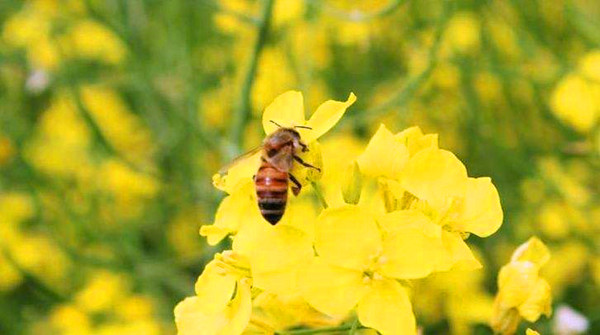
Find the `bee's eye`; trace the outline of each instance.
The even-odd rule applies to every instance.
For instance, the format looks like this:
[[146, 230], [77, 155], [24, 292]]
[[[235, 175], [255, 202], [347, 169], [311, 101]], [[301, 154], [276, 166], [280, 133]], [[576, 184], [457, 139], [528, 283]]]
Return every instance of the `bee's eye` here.
[[277, 149], [269, 149], [267, 152], [267, 156], [270, 157], [272, 157], [276, 155], [277, 153]]

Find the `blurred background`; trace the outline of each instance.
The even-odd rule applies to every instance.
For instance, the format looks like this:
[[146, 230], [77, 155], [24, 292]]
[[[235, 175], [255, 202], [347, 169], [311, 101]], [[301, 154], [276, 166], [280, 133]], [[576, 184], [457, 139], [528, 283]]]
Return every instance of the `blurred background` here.
[[498, 268], [508, 261], [513, 248], [535, 234], [549, 244], [553, 257], [544, 274], [553, 287], [555, 315], [540, 322], [541, 333], [567, 334], [556, 327], [557, 310], [568, 308], [586, 317], [589, 334], [600, 334], [600, 31], [600, 2], [592, 0], [515, 1], [315, 0], [0, 0], [0, 334], [174, 334], [172, 307], [185, 296], [193, 294], [194, 281], [214, 252], [197, 233], [200, 225], [211, 223], [222, 193], [212, 187], [211, 176], [232, 157], [260, 143], [264, 134], [259, 121], [263, 108], [277, 95], [292, 88], [303, 91], [308, 112], [327, 99], [343, 100], [353, 91], [359, 99], [338, 126], [323, 139], [323, 145], [363, 145], [383, 121], [393, 132], [418, 124], [425, 132], [440, 133], [440, 146], [453, 151], [466, 165], [471, 176], [491, 176], [500, 192], [506, 219], [499, 232], [486, 240], [470, 238], [486, 267], [475, 274], [434, 277], [418, 284], [413, 298], [418, 321], [431, 334], [492, 334], [484, 325], [490, 313]]

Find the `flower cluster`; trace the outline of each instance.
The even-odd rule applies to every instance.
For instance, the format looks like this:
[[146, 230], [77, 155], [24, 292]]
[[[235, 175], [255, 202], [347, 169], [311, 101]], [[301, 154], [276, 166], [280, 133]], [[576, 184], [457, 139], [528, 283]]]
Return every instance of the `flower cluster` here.
[[[271, 227], [259, 214], [251, 178], [258, 166], [258, 155], [233, 166], [225, 176], [214, 176], [215, 185], [230, 194], [220, 204], [213, 225], [203, 226], [201, 232], [213, 246], [227, 236], [233, 238], [232, 249], [216, 255], [214, 260], [206, 266], [196, 285], [196, 296], [183, 301], [174, 309], [179, 334], [240, 334], [245, 330], [278, 331], [291, 328], [340, 325], [355, 316], [362, 327], [373, 328], [383, 334], [416, 334], [416, 323], [411, 304], [408, 280], [424, 278], [433, 273], [455, 269], [471, 270], [482, 267], [464, 240], [472, 233], [485, 238], [500, 228], [503, 216], [498, 194], [490, 178], [468, 178], [466, 168], [454, 154], [438, 147], [437, 134], [424, 134], [417, 126], [393, 135], [383, 124], [358, 156], [347, 151], [347, 157], [332, 159], [322, 154], [316, 139], [334, 126], [355, 99], [352, 94], [346, 102], [328, 101], [321, 105], [308, 121], [304, 120], [302, 94], [288, 91], [277, 98], [263, 113], [263, 125], [267, 134], [276, 130], [274, 122], [286, 127], [305, 125], [311, 129], [298, 129], [310, 150], [301, 158], [324, 170], [323, 174], [298, 166], [291, 172], [304, 184], [313, 184], [313, 188], [290, 200], [285, 214], [279, 224]], [[323, 191], [315, 182], [322, 177]], [[321, 201], [314, 202], [313, 192]]]

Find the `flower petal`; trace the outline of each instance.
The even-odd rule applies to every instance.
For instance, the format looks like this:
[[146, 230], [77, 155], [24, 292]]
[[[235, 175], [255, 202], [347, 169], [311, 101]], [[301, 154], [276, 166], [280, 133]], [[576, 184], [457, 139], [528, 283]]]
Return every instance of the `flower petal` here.
[[352, 205], [349, 205], [334, 209], [325, 209], [317, 219], [315, 238], [315, 247], [320, 257], [331, 264], [342, 267], [361, 271], [367, 268], [369, 264], [381, 249], [381, 236], [375, 220], [369, 212], [361, 207]]
[[351, 270], [331, 265], [326, 262], [320, 257], [316, 257], [308, 265], [305, 270], [300, 273], [300, 287], [303, 298], [316, 309], [326, 314], [333, 316], [345, 316], [356, 304], [362, 297], [369, 287], [363, 281], [363, 273], [360, 271]]
[[[388, 233], [385, 237], [383, 243], [383, 253], [380, 261], [382, 262], [381, 270], [384, 275], [391, 277], [405, 279], [412, 279], [425, 277], [435, 270], [444, 250], [441, 237], [441, 227], [430, 221], [427, 217], [419, 215], [411, 211], [401, 211], [399, 215], [395, 212], [386, 215], [378, 221], [384, 226], [388, 227]], [[403, 222], [399, 222], [400, 219], [408, 221]], [[393, 229], [389, 230], [391, 226]]]
[[178, 335], [208, 335], [217, 334], [222, 329], [222, 325], [227, 322], [224, 315], [220, 313], [212, 314], [206, 314], [203, 310], [204, 303], [197, 297], [189, 297], [179, 303], [174, 310], [176, 326], [177, 324]]
[[503, 213], [498, 193], [490, 178], [485, 177], [481, 178], [468, 178], [463, 210], [457, 221], [450, 224], [455, 230], [466, 232], [471, 232], [481, 237], [486, 237], [497, 231], [502, 223], [503, 217]]
[[514, 252], [511, 258], [511, 261], [528, 261], [533, 263], [540, 267], [547, 263], [550, 259], [550, 252], [547, 246], [540, 240], [536, 237], [531, 237], [528, 241], [519, 246]]
[[274, 99], [274, 100], [265, 110], [262, 117], [262, 124], [266, 134], [268, 135], [278, 129], [279, 125], [283, 127], [293, 127], [297, 125], [305, 125], [305, 120], [303, 98], [302, 93], [298, 91], [287, 91]]
[[432, 147], [437, 148], [438, 146], [438, 134], [428, 134], [424, 135], [422, 131], [418, 126], [414, 126], [406, 129], [396, 134], [395, 137], [402, 143], [404, 143], [409, 150], [410, 156], [412, 156], [421, 150]]
[[244, 279], [238, 283], [235, 297], [230, 304], [223, 310], [217, 313], [207, 313], [203, 311], [204, 302], [199, 297], [190, 297], [185, 299], [176, 306], [174, 311], [176, 324], [178, 331], [178, 335], [212, 335], [216, 334], [229, 335], [240, 335], [246, 327], [250, 319], [251, 309], [251, 295], [250, 286]]
[[227, 325], [223, 330], [221, 334], [226, 335], [238, 335], [242, 333], [249, 323], [252, 309], [252, 300], [251, 285], [248, 278], [237, 281], [236, 295], [226, 310], [226, 314], [229, 321]]
[[535, 322], [543, 313], [547, 316], [551, 316], [551, 304], [552, 300], [551, 295], [551, 288], [547, 281], [542, 278], [538, 278], [534, 287], [526, 301], [518, 307], [520, 315], [529, 322]]
[[369, 142], [365, 150], [357, 160], [361, 171], [364, 175], [372, 177], [378, 177], [383, 176], [391, 179], [395, 179], [399, 178], [401, 172], [409, 157], [409, 153], [407, 147], [401, 142], [382, 124]]
[[217, 188], [230, 194], [234, 193], [241, 187], [252, 181], [252, 177], [257, 171], [260, 165], [260, 158], [261, 152], [257, 152], [249, 156], [235, 160], [229, 168], [225, 167], [225, 174], [216, 174], [212, 177], [213, 185]]
[[498, 286], [499, 290], [497, 298], [505, 308], [517, 307], [527, 300], [530, 294], [534, 289], [538, 280], [538, 269], [533, 263], [525, 261], [516, 261], [503, 266], [498, 276]]
[[234, 238], [233, 250], [245, 256], [250, 262], [254, 286], [273, 293], [284, 295], [292, 295], [297, 289], [296, 279], [299, 268], [313, 257], [313, 252], [311, 240], [308, 234], [289, 225], [271, 226], [263, 220], [245, 225]]
[[248, 181], [244, 186], [241, 187], [233, 193], [222, 200], [216, 212], [214, 224], [202, 226], [200, 230], [200, 235], [207, 237], [208, 245], [215, 245], [228, 235], [237, 233], [243, 223], [247, 221], [249, 217], [256, 218], [260, 218], [260, 213], [257, 206], [254, 194], [254, 184]]
[[462, 163], [454, 154], [449, 151], [433, 148], [428, 148], [417, 153], [408, 161], [402, 174], [401, 181], [401, 185], [408, 191], [420, 199], [426, 201], [434, 208], [439, 211], [446, 210], [451, 203], [452, 198], [461, 197], [465, 195], [467, 184], [467, 174], [465, 166]]
[[463, 270], [474, 270], [479, 269], [482, 267], [481, 263], [477, 260], [468, 246], [458, 233], [445, 231], [443, 229], [442, 234], [442, 239], [444, 247], [446, 251], [439, 264], [438, 265], [437, 271], [446, 271], [451, 269], [451, 268]]
[[219, 273], [217, 270], [214, 261], [206, 266], [203, 272], [199, 277], [195, 285], [196, 294], [199, 299], [197, 304], [198, 308], [207, 313], [216, 313], [223, 310], [227, 305], [229, 303], [234, 292], [236, 280], [234, 276]]
[[359, 320], [362, 325], [375, 329], [383, 335], [407, 335], [416, 334], [416, 323], [411, 304], [406, 290], [398, 282], [391, 280], [374, 281], [372, 288], [365, 295], [358, 305], [357, 312]]
[[356, 96], [351, 92], [349, 96], [345, 102], [329, 100], [320, 105], [307, 122], [306, 125], [312, 129], [299, 129], [302, 139], [305, 143], [309, 143], [317, 139], [331, 129], [339, 121], [346, 111], [346, 109], [352, 105], [356, 100]]
[[404, 231], [406, 229], [417, 229], [422, 231], [426, 236], [436, 238], [441, 238], [441, 227], [438, 225], [433, 223], [429, 217], [428, 217], [420, 211], [416, 210], [398, 210], [379, 217], [377, 221], [384, 232], [389, 233], [395, 233]]

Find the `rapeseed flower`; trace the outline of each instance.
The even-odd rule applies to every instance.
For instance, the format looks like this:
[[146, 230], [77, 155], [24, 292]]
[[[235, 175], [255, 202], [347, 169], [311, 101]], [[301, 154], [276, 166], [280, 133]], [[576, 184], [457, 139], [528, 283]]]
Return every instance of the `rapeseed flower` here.
[[[305, 193], [290, 200], [284, 216], [276, 226], [267, 224], [258, 211], [252, 178], [258, 167], [258, 154], [229, 168], [225, 176], [216, 175], [213, 180], [216, 187], [229, 193], [218, 208], [213, 225], [203, 226], [200, 231], [212, 246], [232, 234], [232, 250], [216, 256], [200, 276], [196, 285], [196, 295], [181, 302], [175, 310], [179, 334], [241, 334], [244, 329], [268, 333], [296, 326], [335, 325], [345, 321], [354, 310], [360, 324], [386, 334], [416, 334], [417, 327], [410, 300], [408, 280], [423, 278], [437, 271], [445, 271], [455, 267], [473, 269], [481, 266], [463, 240], [470, 232], [485, 237], [495, 232], [502, 222], [502, 211], [497, 192], [489, 178], [469, 178], [463, 164], [451, 152], [438, 148], [437, 134], [424, 134], [416, 126], [394, 135], [382, 125], [361, 154], [354, 143], [340, 140], [349, 151], [350, 161], [339, 151], [332, 155], [338, 158], [321, 160], [318, 138], [336, 124], [356, 98], [351, 94], [346, 102], [329, 101], [321, 105], [309, 120], [305, 120], [302, 94], [290, 91], [281, 95], [265, 109], [261, 120], [267, 136], [281, 127], [304, 126], [296, 129], [313, 154], [304, 160], [323, 169], [326, 194], [318, 208]], [[316, 182], [322, 175], [304, 173], [302, 183]], [[284, 306], [297, 306], [299, 311], [281, 314], [273, 312]]]
[[600, 51], [591, 51], [581, 59], [576, 71], [568, 74], [557, 83], [551, 98], [550, 104], [554, 113], [559, 119], [579, 132], [584, 133], [590, 132], [596, 125], [600, 117], [600, 100], [599, 96], [600, 88], [600, 59]]
[[186, 298], [175, 307], [175, 319], [179, 335], [241, 334], [249, 322], [252, 307], [251, 302], [252, 298], [250, 272], [244, 260], [236, 254], [228, 252], [216, 255], [214, 260], [208, 264], [195, 285], [196, 296]]
[[502, 268], [498, 276], [498, 291], [494, 304], [494, 312], [490, 323], [495, 332], [509, 335], [514, 334], [522, 318], [530, 322], [535, 322], [543, 314], [550, 317], [551, 311], [551, 288], [547, 281], [539, 276], [540, 268], [550, 260], [550, 254], [548, 249], [537, 237], [533, 237], [517, 248], [513, 254], [509, 263]]
[[[286, 127], [305, 126], [311, 129], [297, 128], [303, 142], [308, 145], [309, 151], [305, 153], [298, 153], [304, 160], [317, 167], [322, 167], [322, 159], [317, 139], [331, 129], [341, 118], [349, 106], [353, 104], [356, 98], [352, 93], [346, 102], [329, 100], [318, 107], [309, 120], [305, 120], [303, 97], [301, 93], [296, 91], [289, 91], [277, 97], [264, 111], [262, 118], [263, 131], [268, 135], [277, 130], [279, 126]], [[261, 218], [256, 203], [256, 197], [253, 190], [253, 177], [258, 169], [260, 152], [247, 159], [243, 160], [229, 168], [224, 176], [218, 174], [213, 177], [213, 185], [229, 194], [222, 202], [217, 211], [214, 224], [209, 226], [203, 226], [200, 233], [208, 238], [208, 242], [213, 245], [217, 243], [229, 234], [235, 234], [240, 228], [246, 217]], [[312, 180], [320, 179], [321, 173], [295, 164], [291, 172], [304, 186]]]
[[[316, 222], [315, 247], [318, 256], [313, 259], [301, 276], [301, 284], [302, 296], [315, 308], [329, 315], [344, 316], [356, 306], [359, 320], [363, 325], [374, 328], [384, 334], [414, 334], [416, 327], [407, 290], [396, 279], [419, 278], [427, 274], [419, 263], [426, 260], [426, 256], [409, 259], [402, 252], [418, 244], [423, 247], [429, 237], [414, 225], [406, 224], [407, 227], [388, 227], [399, 230], [383, 237], [372, 214], [360, 207], [348, 205], [344, 207], [324, 210]], [[395, 226], [396, 220], [388, 217], [382, 220], [381, 224], [387, 226]], [[417, 239], [407, 247], [402, 243]], [[427, 233], [436, 234], [432, 231]]]
[[463, 239], [472, 233], [485, 238], [498, 230], [502, 222], [503, 214], [497, 190], [489, 178], [472, 178], [467, 176], [466, 168], [455, 155], [446, 150], [439, 149], [437, 135], [433, 134], [425, 134], [417, 127], [409, 128], [395, 135], [382, 125], [373, 137], [364, 152], [357, 160], [361, 170], [368, 177], [376, 178], [382, 189], [386, 212], [410, 210], [422, 213], [422, 219], [441, 227], [440, 237], [442, 249], [439, 253], [439, 262], [432, 270], [447, 270], [454, 266], [466, 268], [477, 268], [481, 265], [474, 257]]

